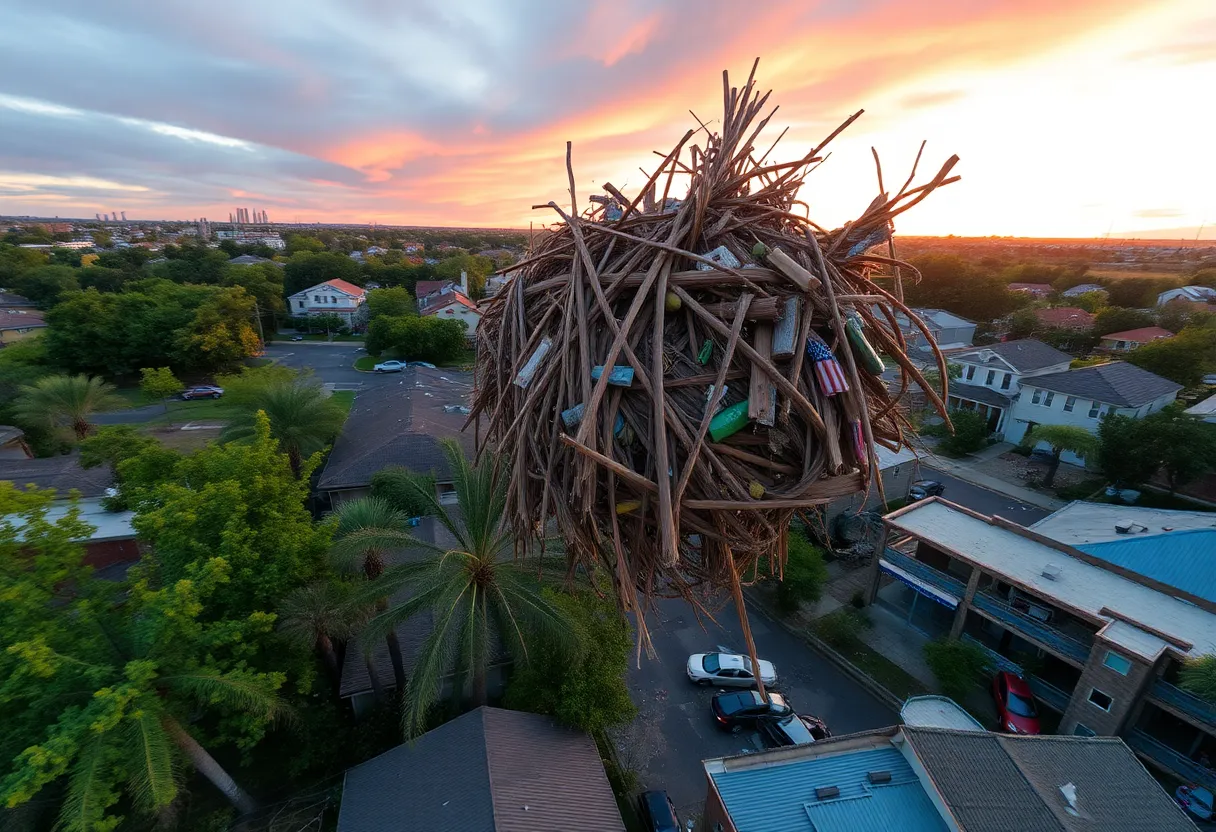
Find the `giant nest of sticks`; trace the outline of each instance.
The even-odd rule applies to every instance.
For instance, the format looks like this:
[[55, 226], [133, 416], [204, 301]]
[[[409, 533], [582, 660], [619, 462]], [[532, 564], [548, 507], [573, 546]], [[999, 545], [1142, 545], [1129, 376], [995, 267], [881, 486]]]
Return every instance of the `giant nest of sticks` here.
[[[631, 200], [610, 184], [580, 212], [567, 145], [571, 210], [548, 203], [561, 219], [485, 308], [479, 328], [475, 401], [470, 419], [510, 464], [508, 510], [522, 549], [554, 520], [573, 564], [605, 568], [612, 574], [622, 609], [643, 612], [654, 596], [706, 597], [706, 589], [728, 588], [736, 595], [761, 558], [776, 571], [784, 565], [787, 529], [794, 514], [870, 487], [877, 444], [896, 450], [909, 427], [898, 401], [915, 381], [943, 416], [946, 372], [939, 352], [940, 396], [909, 359], [900, 321], [933, 338], [902, 300], [901, 277], [916, 277], [915, 270], [894, 258], [892, 219], [952, 180], [953, 156], [929, 182], [914, 186], [915, 169], [896, 194], [881, 192], [858, 219], [830, 232], [808, 219], [798, 191], [826, 145], [862, 113], [850, 117], [807, 155], [790, 162], [771, 162], [773, 149], [759, 140], [773, 113], [761, 118], [770, 95], [755, 90], [755, 67], [741, 90], [723, 74], [724, 114], [717, 133], [704, 124], [684, 135]], [[895, 394], [883, 383], [881, 355], [892, 359], [901, 371]]]

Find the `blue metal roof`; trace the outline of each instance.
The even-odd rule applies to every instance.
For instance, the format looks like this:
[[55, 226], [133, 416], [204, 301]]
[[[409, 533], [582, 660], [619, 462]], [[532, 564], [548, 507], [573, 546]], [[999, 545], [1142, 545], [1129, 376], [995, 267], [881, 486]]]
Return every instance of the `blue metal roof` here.
[[[880, 748], [824, 755], [786, 763], [712, 774], [714, 782], [726, 808], [739, 832], [893, 832], [947, 832], [947, 827], [904, 756], [895, 748]], [[824, 800], [816, 799], [815, 788], [834, 786], [840, 790], [840, 797]], [[891, 772], [891, 782], [872, 786], [866, 775], [872, 771]]]
[[1079, 545], [1080, 550], [1105, 561], [1210, 601], [1216, 602], [1216, 529], [1194, 529], [1131, 537], [1123, 539]]

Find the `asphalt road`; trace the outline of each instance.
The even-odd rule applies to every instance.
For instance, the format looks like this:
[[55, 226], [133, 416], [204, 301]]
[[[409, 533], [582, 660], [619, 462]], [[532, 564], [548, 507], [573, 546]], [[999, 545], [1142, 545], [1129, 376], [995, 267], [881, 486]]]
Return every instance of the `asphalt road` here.
[[302, 342], [276, 341], [266, 346], [265, 357], [277, 360], [282, 365], [296, 369], [312, 369], [322, 383], [358, 384], [372, 385], [392, 376], [357, 372], [352, 366], [355, 360], [366, 353], [359, 350], [360, 344], [352, 342]]
[[921, 478], [940, 481], [945, 487], [943, 498], [986, 515], [997, 515], [1022, 525], [1029, 525], [1049, 515], [1051, 511], [1026, 503], [1005, 495], [964, 481], [936, 469], [921, 465]]
[[[732, 605], [716, 613], [720, 626], [706, 620], [703, 631], [690, 607], [681, 600], [660, 601], [657, 612], [647, 619], [658, 658], [649, 659], [643, 654], [640, 668], [632, 662], [628, 681], [640, 715], [619, 742], [624, 763], [640, 772], [642, 788], [666, 788], [682, 817], [700, 813], [706, 795], [702, 759], [736, 754], [760, 748], [754, 731], [731, 735], [716, 728], [709, 705], [716, 689], [693, 686], [685, 675], [686, 660], [691, 653], [716, 651], [721, 646], [737, 652], [745, 651], [741, 629]], [[797, 712], [820, 716], [837, 735], [896, 724], [898, 716], [859, 685], [759, 611], [751, 609], [750, 620], [759, 656], [775, 663], [780, 680], [776, 688], [787, 695]]]

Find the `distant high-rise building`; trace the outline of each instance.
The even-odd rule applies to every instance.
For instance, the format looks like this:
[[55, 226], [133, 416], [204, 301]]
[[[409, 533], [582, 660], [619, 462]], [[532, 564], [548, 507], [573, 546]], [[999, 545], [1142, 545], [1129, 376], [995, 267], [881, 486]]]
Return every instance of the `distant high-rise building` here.
[[95, 213], [96, 220], [99, 222], [101, 221], [101, 217], [100, 213]]
[[263, 220], [265, 224], [269, 225], [270, 223], [267, 212], [263, 211]]
[[127, 219], [125, 215], [125, 210], [121, 212], [122, 221], [126, 222], [128, 220]]

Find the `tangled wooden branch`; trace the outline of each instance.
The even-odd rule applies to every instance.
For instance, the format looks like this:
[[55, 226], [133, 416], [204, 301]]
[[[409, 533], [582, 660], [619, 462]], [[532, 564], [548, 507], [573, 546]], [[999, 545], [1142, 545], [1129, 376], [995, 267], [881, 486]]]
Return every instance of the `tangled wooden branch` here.
[[[724, 72], [721, 132], [688, 130], [632, 200], [611, 185], [581, 213], [567, 145], [571, 209], [548, 203], [562, 221], [485, 308], [479, 331], [473, 420], [511, 463], [508, 511], [522, 545], [554, 517], [574, 563], [603, 566], [613, 575], [622, 609], [643, 612], [654, 595], [679, 595], [698, 603], [698, 587], [729, 588], [740, 602], [739, 581], [763, 556], [779, 571], [785, 557], [787, 531], [792, 514], [869, 487], [876, 465], [875, 444], [898, 448], [909, 425], [897, 404], [910, 380], [917, 382], [944, 417], [947, 374], [939, 352], [941, 394], [934, 392], [909, 357], [898, 319], [902, 317], [934, 343], [925, 326], [903, 303], [898, 274], [916, 270], [872, 249], [890, 240], [894, 218], [952, 181], [953, 156], [929, 182], [913, 187], [914, 173], [894, 196], [880, 192], [860, 218], [829, 232], [795, 212], [802, 181], [827, 144], [861, 114], [849, 118], [806, 156], [777, 164], [756, 143], [776, 109], [761, 118], [769, 97], [755, 90], [755, 65], [745, 86], [732, 89]], [[890, 395], [881, 377], [880, 353], [897, 361], [902, 374], [898, 395]]]

